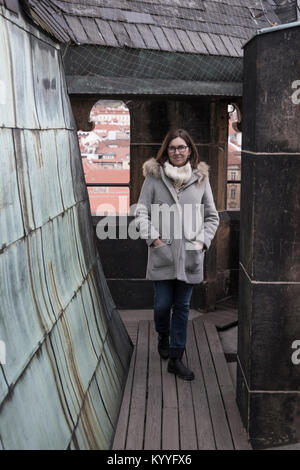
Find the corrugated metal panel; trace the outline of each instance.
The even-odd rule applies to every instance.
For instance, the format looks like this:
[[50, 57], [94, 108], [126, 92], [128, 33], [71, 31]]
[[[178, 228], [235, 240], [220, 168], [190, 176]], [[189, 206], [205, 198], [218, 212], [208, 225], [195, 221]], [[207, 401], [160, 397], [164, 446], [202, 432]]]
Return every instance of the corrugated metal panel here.
[[79, 147], [78, 139], [74, 139], [74, 133], [73, 136], [70, 132], [69, 136], [70, 152], [71, 157], [72, 155], [71, 161], [72, 183], [74, 195], [76, 201], [88, 200], [88, 196], [87, 189], [82, 168], [82, 160]]
[[[0, 257], [0, 276], [1, 280], [0, 289], [0, 336], [6, 343], [7, 364], [4, 369], [5, 376], [9, 384], [15, 382], [24, 369], [30, 357], [34, 354], [37, 349], [39, 344], [50, 325], [49, 318], [50, 312], [47, 311], [46, 304], [41, 297], [37, 298], [36, 295], [37, 286], [33, 285], [31, 277], [30, 264], [28, 260], [31, 254], [26, 239], [22, 239], [9, 247]], [[35, 261], [35, 268], [37, 268], [38, 257]]]
[[[62, 198], [58, 172], [57, 151], [55, 143], [56, 139], [55, 138], [57, 131], [53, 130], [45, 131], [39, 133], [42, 158], [43, 163], [40, 169], [43, 186], [42, 190], [45, 196], [47, 205], [46, 206], [46, 210], [49, 218], [53, 218], [63, 212]], [[52, 178], [48, 178], [50, 174]]]
[[4, 126], [9, 127], [15, 127], [15, 114], [14, 99], [12, 81], [12, 71], [9, 48], [9, 44], [8, 40], [6, 24], [5, 20], [0, 16], [0, 55], [1, 59], [0, 76], [0, 127]]
[[0, 180], [0, 208], [1, 212], [0, 223], [0, 249], [21, 238], [24, 234], [23, 222], [19, 197], [17, 177], [14, 150], [13, 134], [11, 129], [0, 129], [0, 161], [1, 165]]
[[100, 303], [94, 296], [93, 298], [94, 290], [91, 286], [90, 273], [86, 280], [83, 284], [80, 293], [80, 298], [86, 317], [89, 328], [89, 332], [95, 353], [99, 358], [101, 353], [108, 329], [107, 321]]
[[[28, 207], [32, 206], [35, 228], [40, 227], [48, 221], [50, 216], [52, 218], [63, 211], [63, 206], [66, 209], [72, 206], [75, 202], [73, 187], [69, 182], [72, 180], [71, 161], [74, 157], [71, 155], [70, 144], [70, 132], [66, 130], [48, 131], [39, 132], [26, 130], [24, 133], [25, 145], [26, 151], [22, 154], [24, 171], [29, 177], [29, 186], [27, 200]], [[43, 198], [40, 197], [41, 193], [45, 194]], [[52, 175], [50, 180], [48, 174]]]
[[[91, 384], [88, 392], [88, 396], [85, 405], [89, 403], [89, 408], [86, 407], [87, 410], [92, 411], [98, 423], [98, 427], [102, 429], [103, 434], [102, 441], [105, 440], [105, 446], [110, 447], [111, 443], [107, 436], [113, 435], [113, 427], [112, 422], [107, 414], [101, 395], [100, 395], [98, 386], [96, 380], [94, 379]], [[101, 448], [97, 442], [95, 448]]]
[[77, 131], [77, 129], [74, 116], [72, 112], [70, 101], [67, 91], [66, 77], [65, 77], [61, 54], [58, 58], [59, 59], [60, 67], [60, 79], [61, 85], [62, 103], [64, 116], [65, 126], [68, 129], [72, 130]]
[[[67, 237], [70, 235], [67, 230], [68, 221], [65, 213], [64, 217], [60, 216], [42, 227], [42, 234], [43, 246], [45, 247], [44, 254], [44, 261], [46, 269], [46, 274], [47, 284], [51, 302], [56, 316], [58, 316], [62, 310], [66, 308], [72, 297], [82, 283], [82, 279], [78, 262], [78, 256], [76, 250], [76, 246], [72, 243], [73, 239]], [[76, 274], [79, 276], [79, 282], [76, 275]]]
[[30, 279], [32, 294], [36, 308], [40, 319], [41, 316], [41, 321], [43, 326], [43, 330], [49, 331], [56, 319], [49, 296], [46, 281], [44, 262], [44, 250], [48, 248], [42, 245], [42, 235], [41, 230], [37, 230], [27, 237], [27, 251], [28, 267], [30, 275]]
[[14, 129], [13, 134], [14, 138], [14, 142], [15, 156], [17, 169], [18, 179], [19, 195], [21, 206], [25, 234], [27, 234], [34, 230], [35, 226], [31, 196], [31, 191], [29, 179], [29, 175], [27, 166], [26, 153], [25, 139], [23, 130], [18, 129]]
[[[36, 228], [40, 227], [47, 222], [49, 218], [48, 201], [49, 196], [51, 201], [51, 192], [49, 195], [49, 187], [50, 183], [47, 177], [47, 171], [48, 167], [46, 158], [49, 157], [49, 153], [42, 153], [40, 133], [36, 131], [24, 130], [24, 136], [26, 149], [26, 153], [23, 154], [23, 165], [27, 167], [30, 183], [30, 204], [32, 205], [35, 223]], [[44, 197], [40, 198], [43, 192]], [[53, 159], [52, 154], [51, 157]]]
[[48, 337], [39, 352], [32, 360], [5, 403], [1, 410], [1, 419], [0, 426], [2, 443], [6, 450], [18, 449], [22, 450], [35, 449], [63, 449], [67, 447], [73, 425], [59, 380], [56, 369], [55, 359]]
[[91, 380], [98, 363], [98, 359], [93, 349], [87, 323], [82, 311], [82, 307], [79, 296], [75, 296], [61, 316], [51, 333], [51, 340], [55, 353], [56, 364], [65, 398], [68, 404], [72, 421], [76, 423]]
[[[1, 403], [6, 395], [7, 395], [8, 391], [8, 387], [4, 377], [4, 375], [0, 364], [0, 403]], [[1, 443], [1, 438], [0, 441]]]
[[[68, 448], [107, 449], [110, 445], [122, 397], [122, 392], [131, 354], [131, 344], [111, 297], [96, 249], [78, 142], [70, 109], [60, 59], [56, 47], [38, 39], [40, 33], [24, 23], [23, 19], [10, 17], [9, 27], [0, 15], [1, 25], [9, 32], [2, 34], [0, 42], [3, 55], [7, 60], [9, 47], [13, 58], [12, 75], [16, 81], [14, 85], [18, 129], [0, 128], [0, 161], [2, 169], [0, 179], [0, 340], [6, 343], [6, 364], [0, 367], [0, 449], [64, 449]], [[7, 109], [7, 122], [1, 108], [3, 123], [15, 128], [12, 109]], [[1, 74], [1, 78], [9, 90], [10, 75]], [[38, 129], [37, 114], [43, 129]], [[13, 107], [14, 99], [5, 105]], [[24, 50], [19, 46], [24, 40]]]
[[97, 257], [96, 244], [95, 245], [94, 234], [89, 230], [87, 230], [87, 227], [90, 227], [92, 222], [90, 212], [89, 206], [89, 202], [90, 201], [86, 200], [81, 203], [74, 206], [73, 211], [73, 218], [74, 222], [75, 234], [80, 263], [81, 268], [84, 275], [85, 276], [94, 264]]
[[104, 403], [106, 409], [111, 422], [115, 422], [117, 418], [118, 409], [113, 405], [118, 401], [120, 385], [115, 382], [112, 376], [110, 367], [108, 367], [108, 362], [107, 358], [103, 355], [96, 373], [96, 379], [98, 386], [102, 393], [102, 399]]
[[[74, 447], [80, 450], [89, 449], [93, 450], [109, 448], [110, 444], [110, 440], [108, 436], [112, 434], [112, 426], [107, 416], [104, 412], [105, 411], [99, 394], [92, 394], [92, 396], [88, 393], [85, 401], [82, 410], [78, 423], [75, 430], [75, 434], [72, 440], [76, 442]], [[99, 409], [100, 418], [98, 418], [96, 410]], [[98, 430], [97, 434], [93, 432], [96, 428]]]
[[38, 117], [41, 128], [46, 129], [51, 128], [65, 128], [65, 122], [62, 99], [62, 90], [61, 77], [57, 70], [58, 58], [59, 52], [40, 41], [31, 37], [31, 48], [33, 72], [34, 86], [34, 92]]
[[[15, 26], [11, 23], [7, 21], [7, 25], [9, 37], [8, 41], [11, 52], [13, 75], [13, 87], [15, 99], [15, 108], [17, 113], [16, 120], [16, 126], [19, 128], [35, 129], [40, 127], [37, 115], [34, 92], [32, 62], [30, 37], [24, 30]], [[21, 50], [23, 54], [19, 54]]]
[[59, 180], [61, 189], [63, 204], [65, 210], [71, 207], [75, 204], [75, 200], [73, 186], [69, 184], [72, 180], [71, 165], [71, 160], [73, 157], [70, 152], [70, 148], [69, 137], [70, 132], [63, 130], [57, 130], [56, 133], [56, 144], [57, 156], [58, 168]]

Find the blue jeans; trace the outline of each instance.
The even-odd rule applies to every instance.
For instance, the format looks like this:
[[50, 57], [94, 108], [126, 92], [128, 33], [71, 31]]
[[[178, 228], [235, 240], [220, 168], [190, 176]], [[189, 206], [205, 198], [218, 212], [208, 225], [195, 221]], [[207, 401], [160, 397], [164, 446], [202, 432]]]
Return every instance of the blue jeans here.
[[190, 304], [193, 288], [193, 284], [188, 284], [182, 281], [176, 279], [173, 280], [154, 281], [154, 318], [156, 331], [160, 334], [170, 334], [170, 357], [181, 357], [186, 345], [186, 338], [188, 319]]

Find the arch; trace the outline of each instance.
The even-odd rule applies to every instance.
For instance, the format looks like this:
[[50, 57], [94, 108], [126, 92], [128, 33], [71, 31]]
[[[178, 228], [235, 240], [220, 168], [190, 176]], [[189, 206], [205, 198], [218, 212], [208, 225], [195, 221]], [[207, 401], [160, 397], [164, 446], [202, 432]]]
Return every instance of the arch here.
[[130, 178], [130, 114], [127, 105], [120, 99], [101, 99], [96, 101], [90, 111], [89, 118], [90, 127], [93, 129], [89, 132], [85, 132], [80, 129], [78, 132], [79, 143], [86, 183], [88, 187], [90, 206], [92, 215], [103, 215], [109, 213], [124, 215], [129, 214], [130, 198], [129, 190]]

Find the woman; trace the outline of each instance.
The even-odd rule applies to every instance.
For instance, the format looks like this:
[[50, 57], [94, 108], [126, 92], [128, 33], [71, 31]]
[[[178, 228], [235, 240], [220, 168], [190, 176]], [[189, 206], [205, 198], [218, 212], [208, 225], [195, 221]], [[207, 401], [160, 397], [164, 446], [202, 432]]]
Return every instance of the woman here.
[[155, 327], [158, 334], [158, 352], [163, 359], [169, 358], [168, 371], [185, 380], [194, 380], [194, 373], [181, 362], [186, 344], [186, 336], [190, 303], [194, 284], [200, 283], [203, 279], [203, 265], [204, 251], [208, 250], [217, 230], [219, 218], [214, 202], [208, 176], [208, 165], [200, 160], [195, 144], [189, 134], [184, 129], [178, 129], [167, 134], [156, 157], [146, 161], [143, 167], [144, 180], [136, 211], [136, 223], [142, 238], [146, 239], [148, 250], [147, 279], [154, 280], [154, 315]]

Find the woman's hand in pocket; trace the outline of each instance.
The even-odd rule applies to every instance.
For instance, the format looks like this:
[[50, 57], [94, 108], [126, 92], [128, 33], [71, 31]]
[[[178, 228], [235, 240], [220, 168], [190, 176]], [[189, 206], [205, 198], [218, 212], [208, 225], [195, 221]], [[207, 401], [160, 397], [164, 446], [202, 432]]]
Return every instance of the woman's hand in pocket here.
[[153, 245], [154, 247], [163, 246], [164, 244], [160, 239], [156, 239], [153, 243]]

